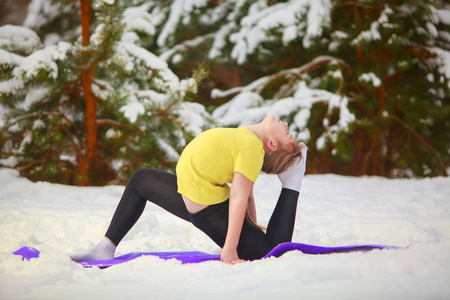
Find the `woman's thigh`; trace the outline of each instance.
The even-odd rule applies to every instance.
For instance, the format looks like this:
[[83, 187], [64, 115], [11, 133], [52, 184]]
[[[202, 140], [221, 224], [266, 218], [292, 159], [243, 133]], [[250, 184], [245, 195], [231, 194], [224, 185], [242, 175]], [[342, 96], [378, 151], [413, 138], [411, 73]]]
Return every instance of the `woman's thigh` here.
[[135, 185], [141, 196], [147, 200], [161, 207], [171, 213], [187, 221], [190, 221], [188, 212], [181, 195], [177, 191], [177, 179], [175, 174], [170, 173], [153, 169], [139, 169], [133, 176], [135, 181]]

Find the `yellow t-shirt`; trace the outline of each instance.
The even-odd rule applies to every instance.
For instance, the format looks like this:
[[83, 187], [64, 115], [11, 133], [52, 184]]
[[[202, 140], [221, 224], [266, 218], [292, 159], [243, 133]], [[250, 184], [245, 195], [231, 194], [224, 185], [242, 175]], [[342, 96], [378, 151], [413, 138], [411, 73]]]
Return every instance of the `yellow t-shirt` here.
[[239, 128], [217, 128], [208, 130], [202, 133], [189, 143], [184, 150], [181, 155], [176, 168], [178, 192], [196, 203], [209, 205], [224, 202], [229, 198], [230, 188], [226, 183], [231, 183], [235, 172], [240, 172], [250, 180], [255, 182], [261, 170], [264, 157], [263, 143], [254, 133], [244, 127]]

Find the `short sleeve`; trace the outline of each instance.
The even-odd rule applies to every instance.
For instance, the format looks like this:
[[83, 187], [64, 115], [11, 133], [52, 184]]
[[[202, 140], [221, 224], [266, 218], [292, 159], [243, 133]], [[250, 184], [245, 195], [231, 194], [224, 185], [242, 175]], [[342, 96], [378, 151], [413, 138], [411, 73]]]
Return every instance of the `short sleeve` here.
[[246, 177], [253, 182], [255, 182], [261, 170], [263, 164], [264, 154], [264, 150], [260, 147], [248, 147], [239, 150], [236, 154], [235, 158], [234, 167], [234, 172], [240, 172]]

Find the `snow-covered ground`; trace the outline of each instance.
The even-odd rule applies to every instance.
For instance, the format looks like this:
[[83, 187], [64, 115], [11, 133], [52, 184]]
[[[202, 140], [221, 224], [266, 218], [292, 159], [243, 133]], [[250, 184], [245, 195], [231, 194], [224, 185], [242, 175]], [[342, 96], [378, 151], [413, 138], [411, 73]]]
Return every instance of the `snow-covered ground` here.
[[[142, 257], [128, 263], [101, 270], [97, 268], [86, 269], [70, 260], [68, 253], [94, 244], [103, 236], [123, 190], [123, 186], [93, 187], [74, 187], [41, 182], [33, 183], [21, 177], [13, 169], [0, 169], [0, 299], [331, 299], [450, 299], [450, 178], [416, 179], [388, 179], [377, 177], [347, 177], [335, 175], [306, 175], [303, 184], [293, 241], [328, 246], [355, 244], [380, 244], [406, 247], [399, 250], [380, 250], [364, 253], [337, 254], [314, 256], [295, 251], [281, 257], [229, 266], [217, 261], [198, 264], [184, 265], [174, 260], [166, 261], [153, 257]], [[196, 250], [220, 254], [220, 249], [190, 224], [178, 219], [149, 203], [142, 217], [118, 248], [117, 255], [135, 251], [171, 251]], [[266, 225], [276, 201], [280, 186], [276, 176], [260, 175], [255, 188], [259, 223]], [[11, 253], [23, 246], [32, 246], [41, 251], [41, 258], [25, 261]]]

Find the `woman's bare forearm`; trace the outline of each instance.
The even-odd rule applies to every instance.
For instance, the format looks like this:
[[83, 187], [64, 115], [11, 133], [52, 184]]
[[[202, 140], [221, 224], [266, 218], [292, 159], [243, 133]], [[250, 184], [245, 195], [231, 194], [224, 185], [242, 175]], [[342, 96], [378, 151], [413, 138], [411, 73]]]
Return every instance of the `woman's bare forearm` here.
[[253, 183], [241, 173], [237, 172], [234, 175], [230, 192], [229, 209], [229, 216], [227, 234], [222, 252], [221, 260], [227, 263], [234, 263], [243, 261], [239, 259], [237, 252], [237, 248], [249, 200], [250, 195], [253, 189]]

